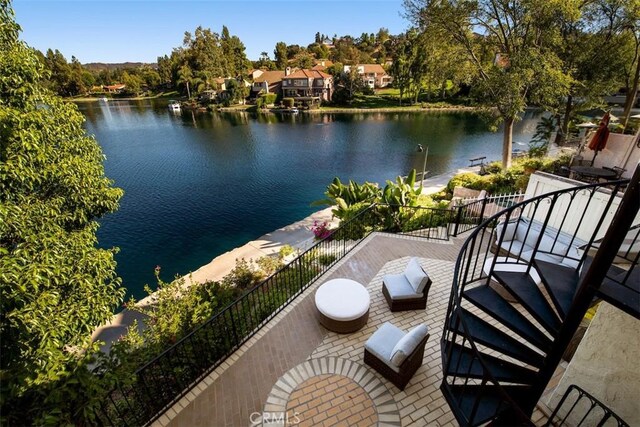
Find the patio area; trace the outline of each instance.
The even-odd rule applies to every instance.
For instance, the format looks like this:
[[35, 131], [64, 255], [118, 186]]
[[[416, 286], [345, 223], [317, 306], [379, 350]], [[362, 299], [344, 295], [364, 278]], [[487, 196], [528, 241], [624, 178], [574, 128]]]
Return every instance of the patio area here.
[[[393, 425], [398, 426], [456, 426], [456, 421], [439, 389], [442, 378], [440, 340], [450, 292], [454, 267], [464, 236], [446, 241], [436, 241], [404, 236], [374, 233], [331, 269], [237, 351], [154, 423], [159, 426], [239, 426], [243, 425], [292, 426], [340, 425], [349, 426]], [[426, 345], [423, 363], [404, 390], [400, 390], [363, 362], [364, 343], [386, 320], [406, 331], [421, 323], [427, 324], [431, 335]], [[352, 334], [339, 334], [326, 330], [318, 323], [313, 295], [321, 284], [333, 278], [347, 278], [358, 281], [367, 287], [371, 297], [369, 320], [364, 328]], [[411, 256], [416, 256], [433, 281], [425, 310], [391, 313], [381, 291], [383, 274], [402, 272]], [[536, 410], [533, 421], [539, 424], [544, 420], [543, 412]]]

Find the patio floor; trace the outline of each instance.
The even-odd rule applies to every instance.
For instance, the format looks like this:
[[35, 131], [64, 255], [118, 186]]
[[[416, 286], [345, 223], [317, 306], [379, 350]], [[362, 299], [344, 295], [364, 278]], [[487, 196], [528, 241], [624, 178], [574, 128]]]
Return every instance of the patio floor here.
[[[340, 425], [453, 426], [457, 424], [439, 389], [442, 376], [440, 353], [440, 340], [450, 292], [455, 261], [464, 238], [453, 238], [448, 242], [374, 233], [315, 283], [153, 424], [160, 426], [232, 426], [263, 425], [327, 426]], [[423, 363], [403, 392], [363, 363], [363, 343], [386, 320], [405, 330], [421, 323], [429, 325], [431, 337], [426, 345]], [[350, 278], [366, 286], [371, 296], [370, 316], [365, 328], [353, 334], [339, 334], [325, 330], [317, 321], [313, 296], [317, 287], [326, 281], [337, 277]], [[402, 272], [411, 256], [417, 256], [433, 281], [425, 311], [390, 312], [381, 292], [383, 274]], [[533, 420], [540, 422], [543, 415], [537, 410]]]

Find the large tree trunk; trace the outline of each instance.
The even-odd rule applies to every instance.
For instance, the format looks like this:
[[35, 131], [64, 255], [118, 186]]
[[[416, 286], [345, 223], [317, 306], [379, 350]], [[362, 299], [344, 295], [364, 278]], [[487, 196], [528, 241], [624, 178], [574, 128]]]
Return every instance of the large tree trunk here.
[[635, 103], [639, 84], [640, 74], [640, 58], [638, 58], [634, 77], [632, 86], [627, 92], [625, 102], [625, 106], [623, 116], [623, 126], [626, 128], [631, 110]]
[[567, 142], [568, 137], [568, 131], [570, 118], [573, 105], [573, 100], [572, 95], [568, 95], [565, 107], [564, 115], [561, 123], [558, 123], [559, 127], [559, 132], [556, 133], [555, 144], [560, 145]]
[[512, 152], [512, 137], [514, 120], [513, 116], [508, 118], [505, 118], [504, 127], [503, 141], [502, 164], [503, 169], [511, 168]]

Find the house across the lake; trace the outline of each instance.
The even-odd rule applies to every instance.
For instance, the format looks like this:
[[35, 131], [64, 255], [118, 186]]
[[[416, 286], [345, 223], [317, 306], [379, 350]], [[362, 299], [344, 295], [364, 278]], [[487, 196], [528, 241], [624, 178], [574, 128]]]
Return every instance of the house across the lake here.
[[[381, 64], [359, 64], [355, 66], [358, 74], [361, 75], [366, 84], [372, 89], [377, 88], [382, 88], [387, 86], [391, 83], [393, 79], [384, 69]], [[344, 65], [344, 72], [350, 72], [352, 66], [348, 65]]]
[[120, 93], [125, 89], [126, 85], [124, 84], [115, 84], [113, 85], [105, 85], [102, 87], [105, 92], [112, 93]]
[[285, 75], [285, 71], [275, 70], [277, 71], [263, 71], [256, 77], [254, 79], [250, 92], [250, 97], [254, 98], [262, 93], [266, 94], [271, 93], [279, 93], [281, 89], [282, 81]]
[[288, 67], [282, 82], [282, 92], [284, 97], [291, 97], [304, 103], [313, 103], [316, 101], [330, 101], [333, 93], [333, 76], [318, 70], [302, 69], [291, 73]]

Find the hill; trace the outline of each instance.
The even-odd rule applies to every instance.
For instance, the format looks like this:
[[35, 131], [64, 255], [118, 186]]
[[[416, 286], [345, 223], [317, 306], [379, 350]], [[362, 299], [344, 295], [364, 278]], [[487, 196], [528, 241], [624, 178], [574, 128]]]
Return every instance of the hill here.
[[100, 71], [105, 69], [112, 70], [119, 69], [123, 69], [138, 68], [145, 65], [149, 66], [154, 69], [158, 67], [156, 63], [129, 62], [128, 62], [122, 63], [91, 63], [83, 64], [83, 67], [91, 71]]

